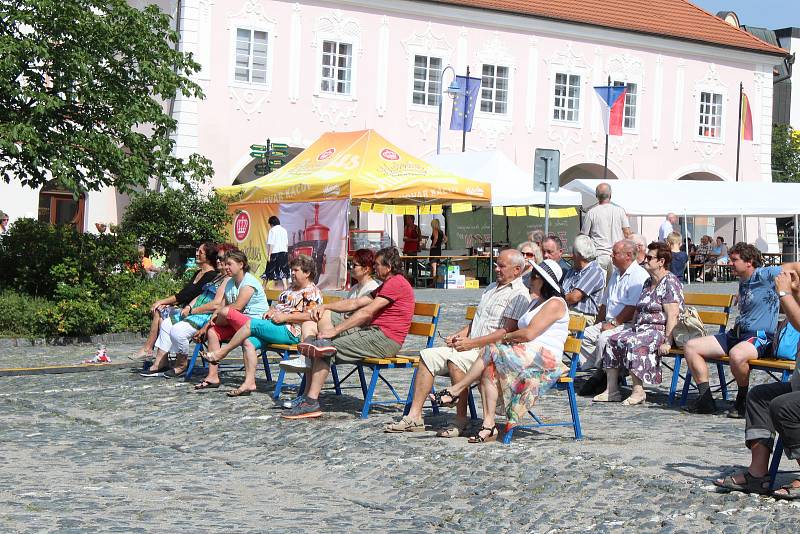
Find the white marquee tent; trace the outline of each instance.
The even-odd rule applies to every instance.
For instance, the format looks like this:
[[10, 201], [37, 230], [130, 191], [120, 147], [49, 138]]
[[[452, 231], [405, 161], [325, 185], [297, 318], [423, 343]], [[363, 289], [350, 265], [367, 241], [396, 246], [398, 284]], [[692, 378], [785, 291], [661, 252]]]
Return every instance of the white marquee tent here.
[[[492, 187], [491, 205], [496, 206], [545, 205], [545, 193], [533, 191], [533, 173], [524, 171], [518, 167], [500, 151], [476, 151], [443, 154], [430, 156], [425, 161], [459, 176], [491, 183]], [[561, 189], [550, 195], [550, 204], [554, 206], [581, 206], [582, 197], [578, 192]]]

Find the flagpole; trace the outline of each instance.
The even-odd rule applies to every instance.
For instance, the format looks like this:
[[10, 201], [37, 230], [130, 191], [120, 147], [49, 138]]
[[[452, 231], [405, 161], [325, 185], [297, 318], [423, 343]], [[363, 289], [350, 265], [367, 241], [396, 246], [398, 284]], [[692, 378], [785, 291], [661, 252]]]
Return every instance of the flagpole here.
[[[603, 181], [607, 180], [608, 162], [608, 156], [609, 134], [606, 130], [605, 141], [605, 149], [604, 164], [604, 168]], [[610, 87], [611, 85], [611, 78], [609, 74], [607, 82], [607, 86]], [[607, 94], [608, 98], [606, 100], [610, 100], [610, 89], [607, 89]]]
[[[739, 182], [740, 156], [740, 151], [742, 132], [742, 112], [743, 90], [743, 84], [741, 81], [740, 84], [737, 128], [737, 146], [736, 157], [735, 178], [735, 182]], [[733, 237], [733, 244], [735, 245], [737, 241], [737, 220], [734, 216]]]
[[465, 85], [464, 92], [465, 96], [464, 101], [464, 112], [462, 124], [462, 152], [465, 152], [466, 132], [467, 130], [466, 125], [468, 113], [469, 101], [469, 88], [470, 70], [467, 64], [466, 71]]

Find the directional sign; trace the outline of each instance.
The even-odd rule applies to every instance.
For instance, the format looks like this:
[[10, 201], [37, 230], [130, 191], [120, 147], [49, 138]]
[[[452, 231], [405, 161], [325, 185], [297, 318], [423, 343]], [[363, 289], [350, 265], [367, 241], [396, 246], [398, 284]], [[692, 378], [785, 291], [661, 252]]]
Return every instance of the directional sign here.
[[262, 175], [264, 174], [268, 174], [267, 164], [256, 164], [254, 169], [256, 174]]
[[255, 158], [262, 158], [266, 157], [266, 152], [256, 151], [251, 151], [250, 153], [250, 157]]
[[269, 159], [269, 164], [271, 168], [276, 169], [282, 166], [285, 163], [280, 159]]
[[270, 152], [270, 156], [273, 157], [287, 157], [288, 155], [288, 151], [284, 150], [276, 149], [273, 148]]
[[289, 145], [288, 144], [276, 143], [272, 143], [271, 146], [272, 150], [288, 151], [289, 147]]
[[250, 146], [250, 150], [254, 151], [258, 151], [265, 152], [267, 149], [267, 145], [254, 144]]

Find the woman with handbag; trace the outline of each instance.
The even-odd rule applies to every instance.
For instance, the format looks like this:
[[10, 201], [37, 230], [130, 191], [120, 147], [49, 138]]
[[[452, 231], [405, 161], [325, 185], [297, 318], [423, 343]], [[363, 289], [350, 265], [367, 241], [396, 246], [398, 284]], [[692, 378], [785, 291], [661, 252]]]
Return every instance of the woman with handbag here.
[[668, 244], [661, 242], [653, 242], [648, 247], [645, 267], [651, 277], [644, 283], [633, 321], [633, 327], [622, 331], [610, 337], [604, 353], [603, 364], [607, 374], [607, 390], [593, 398], [595, 402], [618, 402], [622, 400], [618, 385], [620, 368], [625, 367], [630, 373], [634, 391], [622, 404], [629, 405], [640, 405], [647, 399], [643, 384], [657, 384], [661, 382], [661, 357], [669, 353], [673, 331], [684, 304], [682, 285], [675, 275], [670, 272], [672, 255]]

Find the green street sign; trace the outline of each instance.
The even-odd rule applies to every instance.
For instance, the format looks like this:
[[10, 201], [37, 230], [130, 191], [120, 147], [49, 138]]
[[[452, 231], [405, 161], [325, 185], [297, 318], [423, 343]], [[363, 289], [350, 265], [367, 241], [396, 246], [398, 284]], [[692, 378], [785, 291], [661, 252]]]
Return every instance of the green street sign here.
[[254, 144], [250, 146], [250, 150], [253, 151], [258, 151], [265, 152], [267, 149], [267, 145]]
[[288, 155], [288, 151], [274, 149], [270, 151], [270, 157], [287, 157]]
[[276, 143], [272, 143], [270, 147], [274, 150], [288, 151], [289, 147], [289, 145], [288, 144]]
[[281, 167], [284, 163], [281, 159], [270, 159], [269, 161], [269, 165], [274, 169]]
[[249, 155], [253, 158], [262, 158], [266, 157], [266, 152], [264, 151], [251, 151]]
[[256, 164], [255, 167], [255, 173], [259, 175], [268, 174], [267, 164]]

